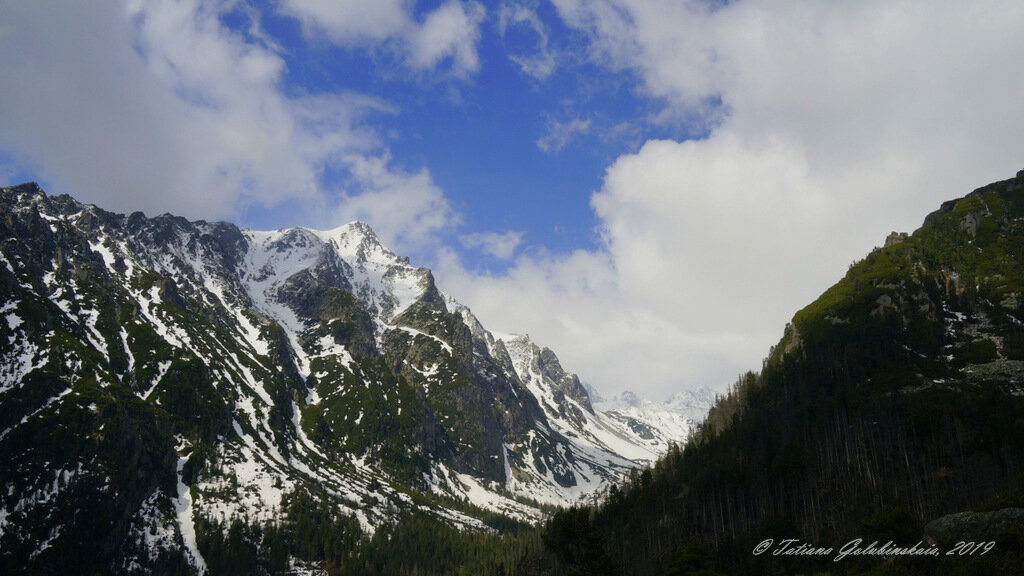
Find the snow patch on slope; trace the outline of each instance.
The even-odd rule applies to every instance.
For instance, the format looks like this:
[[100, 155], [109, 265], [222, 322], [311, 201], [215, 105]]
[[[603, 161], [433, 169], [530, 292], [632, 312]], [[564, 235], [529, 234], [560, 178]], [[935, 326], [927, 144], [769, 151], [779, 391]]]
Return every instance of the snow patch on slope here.
[[425, 293], [427, 270], [414, 267], [381, 244], [369, 226], [361, 222], [352, 222], [334, 229], [326, 231], [310, 231], [332, 247], [338, 256], [351, 267], [351, 277], [354, 293], [372, 308], [379, 308], [383, 322], [389, 322], [407, 309]]
[[177, 465], [177, 496], [174, 500], [177, 522], [190, 563], [201, 574], [205, 574], [207, 570], [206, 564], [197, 547], [196, 536], [193, 514], [193, 500], [189, 487], [184, 484], [182, 476], [183, 469], [189, 458], [185, 457], [179, 457]]

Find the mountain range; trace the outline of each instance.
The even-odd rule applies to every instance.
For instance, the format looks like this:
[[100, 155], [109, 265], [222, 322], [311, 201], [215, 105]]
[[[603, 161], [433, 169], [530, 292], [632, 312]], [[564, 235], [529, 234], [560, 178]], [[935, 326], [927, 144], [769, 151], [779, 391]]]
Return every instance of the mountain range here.
[[[367, 226], [355, 222], [327, 232], [295, 228], [264, 233], [168, 216], [118, 215], [25, 185], [0, 190], [0, 573], [242, 574], [637, 574], [1024, 574], [1024, 172], [944, 203], [913, 234], [893, 233], [812, 303], [796, 313], [758, 371], [742, 375], [724, 396], [692, 391], [656, 404], [627, 393], [604, 400], [562, 367], [555, 353], [522, 336], [489, 332], [466, 307], [437, 289], [432, 274], [385, 249]], [[854, 542], [866, 549], [935, 549], [935, 556], [904, 557], [890, 552], [837, 555]]]
[[[297, 530], [298, 517], [326, 514], [322, 527], [359, 540], [414, 514], [465, 530], [490, 530], [509, 523], [537, 523], [552, 509], [596, 497], [685, 438], [714, 402], [709, 393], [682, 395], [665, 404], [644, 403], [631, 396], [594, 404], [579, 378], [562, 367], [555, 353], [524, 336], [492, 333], [467, 308], [437, 288], [432, 273], [387, 250], [369, 227], [357, 221], [329, 231], [295, 228], [273, 231], [243, 230], [225, 222], [194, 222], [170, 215], [114, 214], [65, 196], [49, 197], [34, 183], [0, 189], [0, 527], [0, 571], [7, 573], [214, 573], [213, 544], [242, 530]], [[308, 560], [291, 552], [276, 560], [300, 571]]]

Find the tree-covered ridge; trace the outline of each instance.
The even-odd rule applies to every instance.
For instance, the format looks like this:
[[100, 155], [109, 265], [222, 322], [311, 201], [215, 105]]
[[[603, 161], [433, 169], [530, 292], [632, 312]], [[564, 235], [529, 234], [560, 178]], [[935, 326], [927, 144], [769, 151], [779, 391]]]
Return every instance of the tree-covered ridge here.
[[[851, 266], [846, 276], [814, 302], [797, 313], [758, 374], [745, 374], [715, 407], [684, 450], [674, 450], [650, 469], [638, 472], [600, 506], [587, 512], [586, 542], [598, 537], [604, 550], [631, 574], [795, 571], [859, 571], [877, 568], [884, 573], [936, 573], [1000, 568], [1021, 557], [1020, 530], [1000, 536], [998, 550], [992, 556], [928, 564], [863, 560], [843, 563], [753, 555], [754, 546], [766, 538], [796, 538], [822, 547], [839, 546], [855, 537], [923, 539], [924, 524], [950, 513], [969, 509], [1019, 488], [1024, 468], [1024, 323], [1024, 177], [988, 185], [932, 214], [914, 235], [892, 235], [885, 245]], [[559, 536], [581, 516], [576, 510], [573, 522], [559, 518], [548, 527], [564, 561], [573, 566], [573, 539]]]

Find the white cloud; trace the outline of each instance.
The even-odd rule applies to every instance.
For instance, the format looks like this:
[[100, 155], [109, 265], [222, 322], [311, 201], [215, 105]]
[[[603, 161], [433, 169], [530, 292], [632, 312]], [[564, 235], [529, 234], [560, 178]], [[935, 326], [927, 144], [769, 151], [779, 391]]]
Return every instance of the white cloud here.
[[480, 36], [479, 28], [485, 14], [484, 6], [478, 3], [450, 0], [425, 15], [422, 22], [415, 22], [412, 13], [412, 3], [404, 0], [386, 0], [371, 3], [355, 0], [285, 0], [280, 7], [282, 12], [300, 20], [307, 35], [324, 37], [341, 46], [367, 45], [372, 47], [381, 46], [399, 52], [408, 67], [417, 71], [428, 71], [437, 68], [442, 62], [451, 61], [451, 74], [463, 78], [479, 70], [477, 46]]
[[472, 249], [479, 249], [485, 254], [489, 255], [501, 260], [510, 260], [515, 254], [523, 239], [523, 231], [511, 231], [503, 233], [479, 233], [460, 236], [460, 241], [464, 247]]
[[[555, 71], [557, 64], [554, 52], [549, 47], [549, 37], [548, 28], [534, 11], [522, 5], [504, 5], [500, 10], [498, 25], [500, 34], [505, 41], [509, 59], [516, 63], [524, 73], [538, 80], [543, 80], [547, 78]], [[513, 33], [517, 33], [533, 37], [533, 42], [531, 46], [520, 46], [512, 47], [508, 46], [509, 38]]]
[[[742, 329], [751, 309], [775, 307], [777, 295], [790, 288], [809, 260], [817, 261], [828, 254], [822, 236], [832, 231], [822, 226], [835, 218], [831, 205], [808, 175], [802, 152], [780, 142], [763, 149], [749, 149], [734, 135], [720, 132], [707, 141], [695, 142], [649, 141], [638, 153], [621, 157], [608, 169], [603, 188], [591, 202], [603, 225], [607, 247], [614, 259], [625, 297], [663, 311], [692, 330], [707, 331]], [[742, 306], [708, 305], [741, 302]], [[751, 281], [756, 282], [760, 289], [751, 291]]]
[[[158, 0], [93, 6], [40, 3], [7, 3], [0, 5], [0, 77], [0, 146], [19, 166], [30, 167], [50, 184], [50, 192], [70, 192], [80, 199], [120, 211], [171, 212], [194, 218], [229, 218], [250, 207], [298, 206], [298, 212], [318, 213], [321, 225], [332, 226], [338, 221], [324, 221], [325, 214], [369, 219], [388, 237], [400, 243], [422, 238], [458, 220], [425, 169], [411, 174], [391, 168], [379, 136], [360, 122], [367, 113], [395, 113], [387, 103], [353, 93], [288, 96], [281, 85], [285, 64], [263, 41], [249, 42], [221, 24], [222, 11], [233, 4], [195, 0]], [[339, 196], [323, 189], [320, 179], [328, 171], [348, 178], [351, 185], [341, 199], [349, 204], [338, 209]]]
[[438, 233], [451, 229], [460, 219], [451, 208], [441, 189], [436, 186], [426, 170], [410, 174], [396, 170], [389, 165], [390, 160], [387, 156], [377, 157], [355, 156], [348, 159], [355, 186], [359, 193], [345, 197], [334, 212], [334, 221], [341, 222], [359, 220], [369, 223], [388, 247], [407, 255], [420, 255], [428, 252], [427, 248], [436, 247]]
[[1024, 6], [1008, 1], [926, 4], [878, 0], [852, 3], [822, 3], [803, 0], [747, 0], [713, 8], [710, 2], [665, 0], [555, 0], [566, 22], [590, 33], [592, 56], [607, 67], [636, 70], [644, 93], [665, 103], [665, 118], [684, 119], [709, 116], [750, 138], [773, 138], [781, 132], [808, 144], [816, 163], [825, 157], [863, 154], [881, 140], [909, 137], [936, 142], [963, 135], [973, 138], [994, 134], [993, 147], [1013, 144], [1004, 117], [1021, 118], [1009, 105], [1018, 96], [1022, 81], [1018, 75], [1004, 73], [1023, 52], [1013, 33], [1024, 16]]
[[560, 122], [549, 118], [547, 122], [547, 132], [540, 138], [536, 142], [537, 147], [542, 151], [546, 153], [556, 153], [563, 149], [571, 141], [573, 137], [579, 134], [586, 134], [590, 132], [591, 120], [585, 120], [577, 118], [571, 120], [567, 122]]
[[425, 70], [433, 69], [443, 60], [451, 58], [453, 73], [459, 76], [466, 76], [477, 71], [479, 67], [479, 59], [476, 48], [479, 37], [479, 26], [483, 19], [485, 12], [483, 6], [477, 3], [462, 3], [455, 0], [451, 0], [426, 16], [422, 24], [414, 28], [409, 39], [409, 60], [414, 68]]
[[640, 81], [638, 91], [664, 107], [656, 120], [711, 130], [707, 138], [688, 142], [652, 141], [612, 163], [592, 203], [605, 243], [603, 250], [560, 257], [521, 257], [506, 275], [477, 277], [445, 268], [487, 325], [529, 331], [534, 339], [558, 351], [565, 365], [607, 392], [630, 388], [656, 395], [684, 387], [726, 384], [743, 370], [756, 369], [794, 312], [842, 276], [848, 264], [881, 243], [890, 230], [912, 231], [940, 203], [993, 180], [1010, 177], [1020, 168], [1024, 127], [1024, 76], [1015, 73], [1024, 54], [1018, 31], [1024, 27], [1024, 5], [1012, 1], [919, 3], [882, 1], [823, 3], [800, 0], [748, 0], [711, 7], [712, 3], [638, 0], [554, 0], [565, 23], [589, 34], [589, 58], [612, 70], [632, 70]]
[[[500, 258], [516, 258], [507, 273], [482, 276], [468, 272], [451, 252], [442, 251], [438, 281], [496, 329], [526, 331], [605, 392], [631, 388], [654, 395], [684, 387], [724, 384], [742, 370], [756, 368], [790, 317], [892, 230], [912, 230], [938, 203], [1021, 169], [1024, 77], [1016, 73], [1024, 56], [1018, 33], [1024, 26], [1024, 4], [1015, 1], [945, 2], [746, 0], [709, 9], [710, 3], [643, 0], [555, 0], [564, 22], [587, 33], [591, 60], [610, 69], [633, 71], [641, 94], [662, 105], [657, 122], [692, 123], [711, 132], [693, 142], [653, 141], [612, 162], [592, 202], [604, 243], [601, 249], [561, 255], [518, 251], [520, 238], [491, 233], [465, 240]], [[281, 87], [285, 65], [271, 42], [250, 42], [219, 22], [230, 1], [161, 0], [123, 4], [0, 2], [0, 155], [82, 199], [118, 210], [168, 211], [204, 218], [229, 216], [241, 205], [302, 201], [337, 220], [367, 219], [398, 252], [424, 253], [459, 220], [428, 171], [396, 169], [377, 135], [360, 121], [367, 112], [394, 113], [385, 103], [353, 94], [292, 97]], [[339, 44], [392, 50], [417, 72], [448, 65], [456, 76], [478, 70], [480, 5], [448, 1], [415, 23], [410, 2], [359, 3], [289, 0], [282, 9], [300, 19], [308, 32]], [[578, 119], [554, 123], [537, 146], [555, 152], [592, 126]], [[318, 184], [324, 171], [342, 172], [350, 179], [341, 204]], [[508, 12], [506, 24], [537, 30], [529, 14]]]
[[0, 77], [0, 149], [7, 150], [20, 164], [33, 167], [59, 191], [72, 192], [81, 199], [119, 210], [171, 211], [193, 217], [229, 217], [241, 202], [271, 205], [288, 198], [313, 198], [319, 193], [317, 179], [323, 166], [342, 156], [377, 147], [375, 135], [355, 125], [363, 110], [382, 108], [367, 99], [345, 96], [289, 98], [278, 87], [284, 66], [279, 56], [228, 31], [219, 22], [221, 4], [187, 0], [89, 6], [42, 3], [4, 3], [0, 20], [8, 24], [0, 35]]
[[363, 42], [379, 42], [400, 34], [409, 24], [409, 15], [410, 3], [406, 0], [376, 0], [370, 3], [363, 0], [283, 0], [280, 5], [280, 11], [296, 18], [302, 23], [307, 34], [322, 34], [339, 44], [345, 45]]
[[[565, 364], [604, 391], [635, 390], [658, 398], [681, 388], [725, 385], [746, 369], [757, 369], [769, 346], [776, 342], [789, 315], [841, 275], [852, 258], [832, 260], [833, 208], [808, 175], [802, 152], [780, 141], [765, 149], [747, 149], [734, 135], [720, 134], [708, 143], [651, 141], [636, 153], [619, 158], [608, 170], [602, 190], [591, 201], [603, 226], [605, 249], [594, 252], [579, 251], [566, 256], [521, 256], [507, 275], [479, 277], [460, 270], [450, 259], [439, 275], [447, 289], [463, 298], [488, 325], [504, 330], [527, 331], [537, 341], [556, 350]], [[822, 263], [825, 273], [805, 278], [807, 262]]]

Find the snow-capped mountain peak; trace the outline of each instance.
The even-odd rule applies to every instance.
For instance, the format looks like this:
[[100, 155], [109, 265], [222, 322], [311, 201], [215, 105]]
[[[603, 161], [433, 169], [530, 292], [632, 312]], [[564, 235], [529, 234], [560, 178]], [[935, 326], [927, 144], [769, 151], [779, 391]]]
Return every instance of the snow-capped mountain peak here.
[[[522, 336], [494, 336], [466, 307], [437, 290], [432, 273], [387, 250], [366, 223], [353, 222], [329, 231], [294, 228], [272, 231], [241, 230], [228, 223], [191, 222], [177, 217], [114, 214], [27, 186], [0, 189], [0, 284], [7, 288], [0, 302], [0, 453], [11, 455], [0, 467], [0, 485], [7, 486], [7, 497], [0, 496], [0, 548], [26, 537], [44, 514], [64, 518], [47, 545], [61, 550], [63, 534], [73, 534], [84, 517], [110, 532], [112, 562], [145, 564], [175, 549], [196, 569], [203, 565], [194, 542], [197, 527], [242, 518], [259, 524], [273, 521], [290, 496], [311, 491], [369, 532], [412, 509], [463, 526], [481, 526], [481, 509], [532, 522], [542, 518], [541, 504], [565, 505], [604, 489], [687, 433], [679, 426], [662, 436], [644, 437], [616, 413], [596, 410], [579, 378], [564, 369], [554, 352]], [[53, 439], [39, 445], [40, 429]]]

